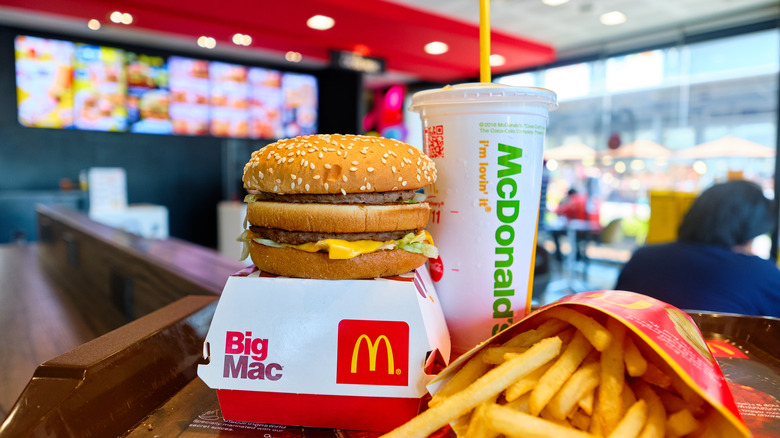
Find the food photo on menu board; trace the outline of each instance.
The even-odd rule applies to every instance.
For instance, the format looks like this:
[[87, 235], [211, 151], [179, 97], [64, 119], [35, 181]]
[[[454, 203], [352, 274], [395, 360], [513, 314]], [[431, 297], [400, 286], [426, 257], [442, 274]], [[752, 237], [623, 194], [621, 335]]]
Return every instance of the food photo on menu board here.
[[166, 134], [172, 133], [172, 125], [169, 115], [170, 92], [168, 71], [165, 57], [159, 56], [152, 56], [130, 52], [126, 52], [126, 71], [128, 87], [127, 104], [128, 120], [130, 131], [135, 133]]
[[210, 95], [211, 110], [210, 117], [210, 130], [212, 135], [224, 137], [247, 137], [249, 120], [249, 94], [248, 67], [220, 62], [211, 62], [209, 67]]
[[187, 135], [209, 135], [209, 61], [173, 56], [168, 59], [168, 66], [170, 78], [170, 99], [169, 112], [172, 124], [173, 133]]
[[74, 121], [77, 128], [87, 130], [112, 131], [123, 131], [127, 129], [127, 109], [126, 105], [127, 85], [125, 74], [124, 51], [119, 49], [88, 44], [76, 43], [74, 61]]
[[74, 50], [74, 42], [64, 41], [20, 35], [15, 38], [16, 80], [18, 112], [19, 121], [23, 126], [47, 128], [71, 128], [73, 124], [73, 82], [72, 61]]
[[256, 67], [249, 68], [250, 101], [249, 137], [257, 139], [267, 139], [282, 138], [284, 134], [281, 115], [282, 109], [282, 94], [281, 81], [282, 75], [281, 71]]
[[315, 77], [307, 74], [289, 73], [284, 73], [282, 77], [283, 107], [283, 127], [285, 136], [290, 137], [313, 134], [317, 132], [317, 81]]

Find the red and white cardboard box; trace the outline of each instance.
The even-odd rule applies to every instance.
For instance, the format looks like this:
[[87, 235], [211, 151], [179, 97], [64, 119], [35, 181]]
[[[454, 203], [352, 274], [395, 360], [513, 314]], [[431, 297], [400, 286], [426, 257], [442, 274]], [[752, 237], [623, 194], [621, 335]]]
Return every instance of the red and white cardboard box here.
[[199, 366], [198, 375], [210, 387], [216, 389], [223, 416], [228, 420], [371, 431], [388, 431], [419, 413], [421, 399], [427, 392], [426, 385], [435, 377], [425, 373], [425, 363], [436, 357], [449, 361], [450, 340], [443, 314], [427, 270], [423, 267], [413, 273], [387, 279], [343, 280], [315, 280], [268, 276], [250, 267], [229, 278], [218, 303], [204, 346], [208, 364]]

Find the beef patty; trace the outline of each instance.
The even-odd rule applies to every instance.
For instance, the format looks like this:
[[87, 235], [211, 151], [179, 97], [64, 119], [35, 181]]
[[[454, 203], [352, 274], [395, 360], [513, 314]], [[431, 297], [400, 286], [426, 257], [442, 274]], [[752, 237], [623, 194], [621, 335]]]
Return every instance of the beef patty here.
[[370, 204], [375, 205], [396, 203], [399, 202], [407, 202], [413, 199], [415, 195], [415, 190], [404, 190], [398, 191], [367, 193], [327, 194], [278, 194], [266, 192], [259, 192], [255, 194], [258, 201], [269, 201], [299, 203], [317, 203], [340, 204]]
[[421, 230], [403, 230], [383, 232], [355, 233], [334, 233], [312, 232], [288, 231], [279, 229], [254, 226], [250, 226], [250, 230], [258, 237], [271, 240], [280, 243], [295, 245], [312, 242], [316, 242], [325, 239], [341, 239], [349, 241], [366, 240], [382, 241], [399, 240], [409, 233], [417, 233]]

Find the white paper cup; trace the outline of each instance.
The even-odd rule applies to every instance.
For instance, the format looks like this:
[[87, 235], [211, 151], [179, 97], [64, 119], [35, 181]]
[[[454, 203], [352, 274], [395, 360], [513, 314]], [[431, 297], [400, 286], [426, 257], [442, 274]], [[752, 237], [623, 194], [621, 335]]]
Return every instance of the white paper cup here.
[[433, 211], [429, 227], [441, 257], [428, 263], [451, 335], [453, 353], [462, 353], [523, 317], [530, 307], [543, 160], [543, 151], [549, 111], [558, 107], [555, 93], [546, 89], [515, 87], [489, 83], [469, 83], [414, 93], [410, 110], [420, 113], [423, 125], [425, 152], [436, 162], [438, 181], [424, 190]]

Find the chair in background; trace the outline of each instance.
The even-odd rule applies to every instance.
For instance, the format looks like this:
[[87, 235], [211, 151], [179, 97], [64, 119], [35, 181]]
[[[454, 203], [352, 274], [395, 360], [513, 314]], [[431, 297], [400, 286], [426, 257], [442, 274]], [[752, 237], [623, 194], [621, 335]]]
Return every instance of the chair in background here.
[[551, 255], [541, 244], [537, 244], [536, 249], [533, 284], [532, 289], [532, 305], [536, 305], [545, 304], [543, 298], [552, 275], [551, 270]]

